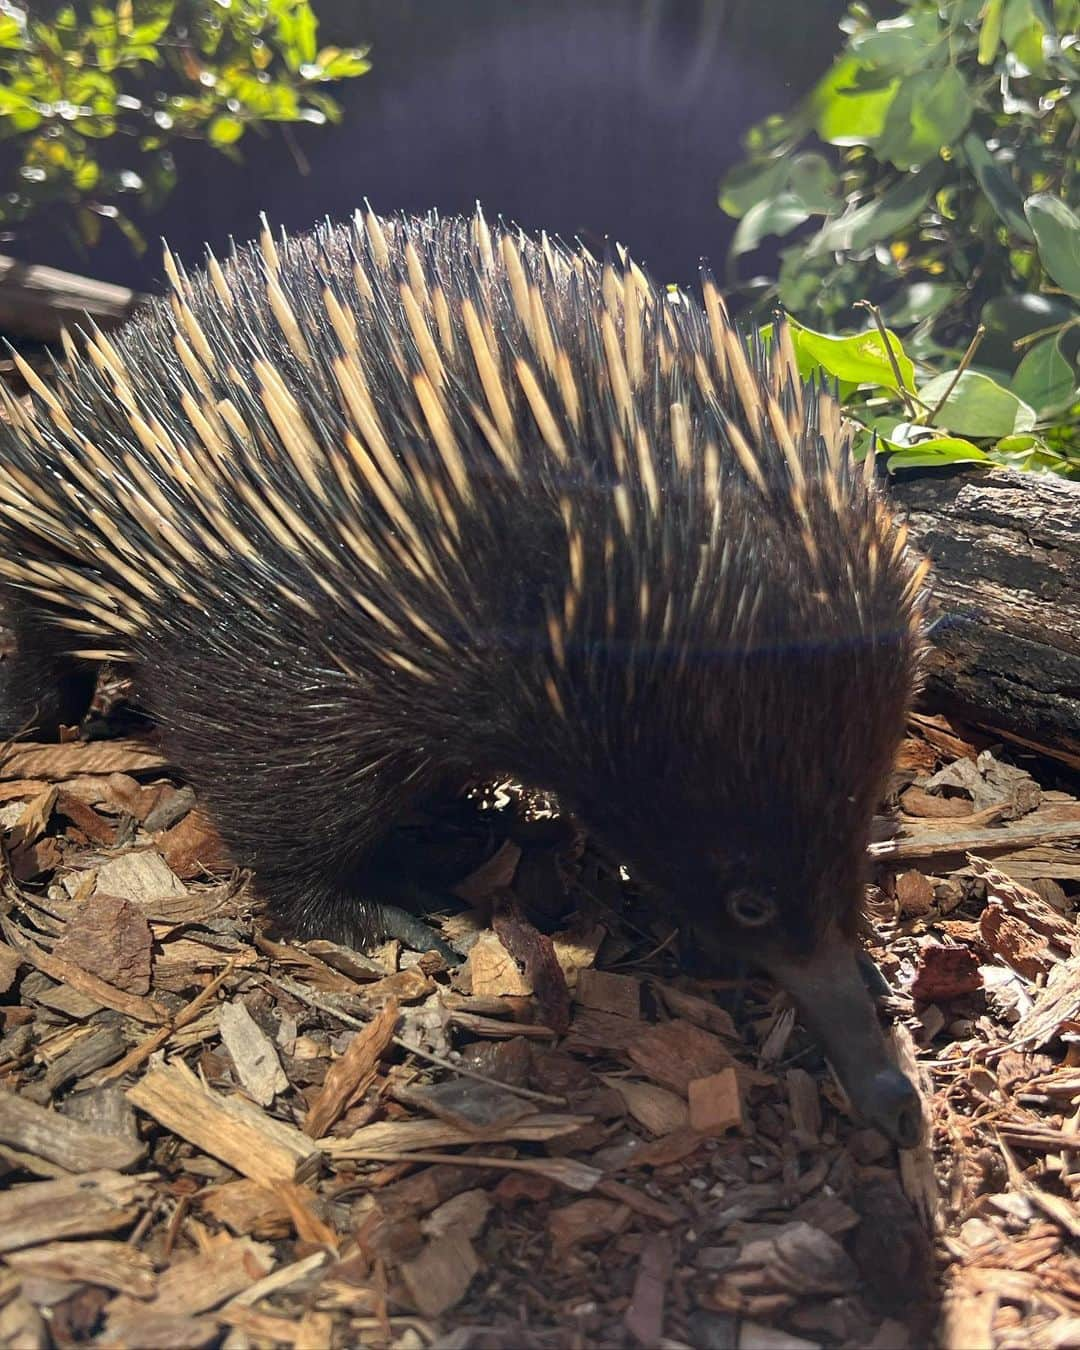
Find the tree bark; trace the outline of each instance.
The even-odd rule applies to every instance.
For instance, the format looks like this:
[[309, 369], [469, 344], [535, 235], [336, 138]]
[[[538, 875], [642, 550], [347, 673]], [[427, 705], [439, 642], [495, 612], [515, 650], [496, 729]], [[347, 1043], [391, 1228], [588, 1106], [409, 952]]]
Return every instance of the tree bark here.
[[1080, 770], [1080, 482], [995, 469], [989, 472], [913, 477], [893, 481], [892, 496], [907, 512], [913, 540], [934, 565], [935, 610], [927, 698], [1017, 742], [1047, 751]]

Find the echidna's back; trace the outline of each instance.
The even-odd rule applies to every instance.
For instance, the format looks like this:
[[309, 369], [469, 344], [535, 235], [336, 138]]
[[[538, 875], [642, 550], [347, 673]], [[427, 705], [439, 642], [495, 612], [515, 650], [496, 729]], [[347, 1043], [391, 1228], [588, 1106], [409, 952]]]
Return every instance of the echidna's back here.
[[10, 547], [0, 572], [64, 615], [81, 651], [127, 653], [185, 606], [199, 610], [211, 597], [243, 609], [257, 593], [288, 629], [362, 611], [371, 660], [417, 673], [436, 655], [518, 618], [566, 650], [603, 620], [605, 635], [639, 647], [672, 637], [740, 643], [798, 637], [805, 596], [821, 595], [811, 626], [890, 622], [901, 603], [897, 577], [868, 564], [885, 526], [851, 465], [834, 406], [805, 394], [786, 345], [767, 369], [733, 332], [710, 285], [704, 312], [685, 296], [665, 296], [623, 259], [601, 266], [586, 254], [462, 220], [378, 221], [373, 218], [244, 251], [191, 280], [169, 259], [173, 293], [114, 339], [95, 334], [53, 393], [39, 390], [33, 417], [14, 412], [0, 476], [0, 509]]

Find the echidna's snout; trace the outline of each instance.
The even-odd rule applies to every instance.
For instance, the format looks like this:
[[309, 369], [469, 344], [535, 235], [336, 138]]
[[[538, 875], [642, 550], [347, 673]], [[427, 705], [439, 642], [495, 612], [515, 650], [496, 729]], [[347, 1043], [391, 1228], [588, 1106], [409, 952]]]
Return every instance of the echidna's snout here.
[[890, 1065], [873, 1076], [863, 1091], [861, 1110], [866, 1119], [902, 1148], [913, 1148], [922, 1140], [924, 1125], [919, 1097], [907, 1076]]
[[806, 958], [770, 957], [765, 961], [771, 973], [796, 999], [805, 1022], [820, 1041], [856, 1111], [900, 1147], [909, 1149], [921, 1142], [924, 1126], [920, 1099], [909, 1079], [892, 1064], [854, 947], [837, 936]]

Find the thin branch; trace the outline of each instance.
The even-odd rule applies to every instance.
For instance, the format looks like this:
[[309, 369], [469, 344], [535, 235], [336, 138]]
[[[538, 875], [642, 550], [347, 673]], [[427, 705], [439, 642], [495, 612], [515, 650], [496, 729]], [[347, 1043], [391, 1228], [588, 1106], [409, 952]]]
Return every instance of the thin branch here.
[[879, 307], [864, 299], [856, 302], [856, 307], [865, 309], [872, 315], [883, 343], [895, 377], [898, 391], [910, 418], [913, 422], [917, 415], [917, 410], [909, 392], [905, 386], [896, 355], [889, 340], [887, 331]]
[[1080, 325], [1080, 316], [1075, 316], [1060, 323], [1036, 330], [1013, 341], [1012, 345], [1013, 349], [1018, 351], [1044, 337], [1057, 333], [1063, 334], [1073, 327]]
[[985, 325], [980, 324], [961, 360], [958, 367], [941, 398], [926, 419], [928, 423], [933, 423], [955, 388], [960, 378], [972, 361], [985, 335], [986, 330]]

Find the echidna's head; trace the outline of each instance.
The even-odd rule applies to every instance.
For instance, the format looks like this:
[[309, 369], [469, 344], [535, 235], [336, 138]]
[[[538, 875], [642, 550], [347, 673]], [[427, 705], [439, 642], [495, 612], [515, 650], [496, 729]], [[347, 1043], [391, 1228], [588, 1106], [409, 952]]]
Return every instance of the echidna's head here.
[[853, 490], [838, 513], [825, 492], [807, 485], [805, 526], [729, 484], [725, 544], [708, 555], [666, 548], [664, 539], [637, 539], [638, 555], [611, 558], [602, 588], [617, 617], [610, 630], [578, 623], [579, 646], [567, 646], [559, 692], [568, 780], [560, 784], [587, 822], [670, 907], [671, 918], [707, 954], [742, 957], [769, 970], [797, 999], [859, 1111], [899, 1143], [911, 1145], [920, 1133], [918, 1101], [908, 1081], [891, 1066], [857, 961], [855, 933], [862, 902], [871, 822], [897, 748], [917, 679], [922, 639], [914, 590], [922, 578], [875, 493]]

